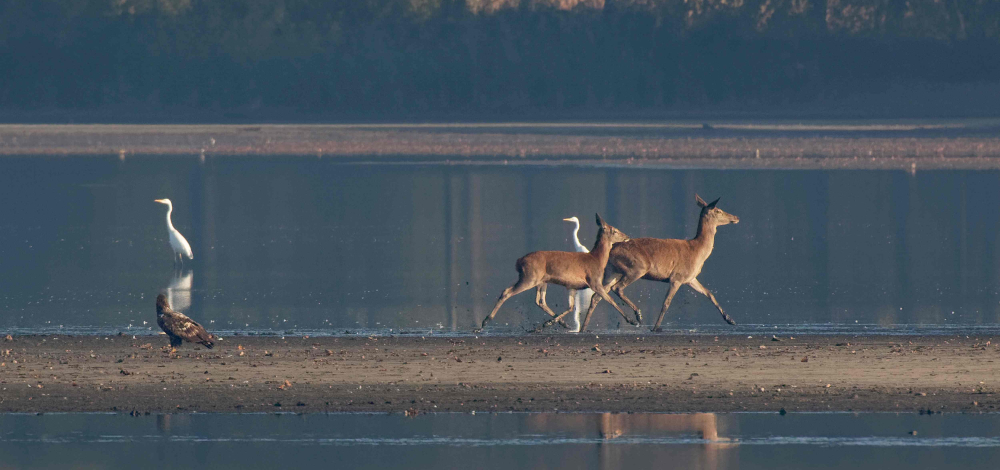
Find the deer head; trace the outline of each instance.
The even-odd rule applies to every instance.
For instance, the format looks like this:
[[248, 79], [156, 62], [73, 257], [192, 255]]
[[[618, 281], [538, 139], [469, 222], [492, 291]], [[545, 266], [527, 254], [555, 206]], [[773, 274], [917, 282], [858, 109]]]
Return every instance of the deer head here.
[[696, 202], [702, 209], [700, 216], [702, 220], [706, 220], [715, 226], [725, 225], [731, 223], [739, 223], [739, 218], [716, 207], [721, 197], [710, 203], [706, 203], [701, 197], [696, 194]]
[[627, 241], [631, 238], [616, 228], [604, 222], [599, 214], [596, 214], [596, 222], [600, 229], [599, 237], [607, 237], [607, 240], [612, 244]]

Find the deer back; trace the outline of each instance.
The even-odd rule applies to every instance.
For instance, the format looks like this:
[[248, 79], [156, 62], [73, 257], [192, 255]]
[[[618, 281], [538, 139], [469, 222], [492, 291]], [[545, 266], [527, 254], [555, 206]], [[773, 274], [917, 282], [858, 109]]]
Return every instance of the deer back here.
[[586, 285], [587, 273], [598, 272], [601, 268], [596, 258], [589, 253], [557, 251], [537, 251], [528, 254], [519, 259], [517, 263], [517, 268], [523, 278], [536, 279], [543, 282], [550, 282], [576, 288]]
[[676, 277], [686, 278], [696, 276], [704, 260], [699, 258], [688, 240], [645, 238], [637, 238], [615, 245], [611, 250], [608, 267], [622, 273], [628, 273], [638, 277], [654, 280], [666, 280]]

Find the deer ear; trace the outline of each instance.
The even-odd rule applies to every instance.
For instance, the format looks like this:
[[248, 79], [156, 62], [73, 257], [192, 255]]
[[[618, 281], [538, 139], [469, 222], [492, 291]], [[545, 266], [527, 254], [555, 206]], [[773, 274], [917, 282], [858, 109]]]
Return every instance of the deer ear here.
[[595, 213], [596, 217], [596, 223], [600, 226], [602, 227], [606, 225], [605, 223], [599, 214]]
[[700, 196], [696, 194], [696, 202], [698, 206], [703, 208], [707, 206], [708, 205]]
[[714, 201], [708, 204], [707, 208], [714, 208], [717, 204], [721, 198], [721, 196]]

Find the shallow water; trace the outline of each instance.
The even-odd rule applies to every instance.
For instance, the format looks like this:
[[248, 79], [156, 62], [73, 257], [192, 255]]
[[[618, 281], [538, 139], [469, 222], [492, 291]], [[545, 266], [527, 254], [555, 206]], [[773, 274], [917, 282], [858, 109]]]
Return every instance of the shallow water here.
[[1000, 459], [1000, 415], [944, 415], [817, 413], [657, 414], [518, 414], [430, 414], [407, 418], [402, 415], [342, 414], [316, 415], [272, 414], [187, 414], [132, 417], [124, 414], [90, 414], [0, 415], [0, 450], [5, 468], [87, 467], [116, 468], [188, 468], [195, 465], [217, 468], [280, 468], [312, 466], [324, 462], [348, 468], [647, 468], [654, 467], [720, 469], [785, 468], [825, 468], [894, 469], [953, 468]]
[[[165, 291], [174, 304], [215, 331], [314, 334], [469, 332], [488, 313], [500, 291], [515, 281], [514, 260], [531, 250], [571, 248], [571, 226], [560, 219], [574, 215], [582, 218], [581, 242], [593, 244], [595, 211], [631, 236], [692, 237], [697, 221], [696, 192], [741, 218], [740, 224], [719, 228], [715, 250], [699, 277], [741, 326], [736, 330], [724, 324], [710, 302], [684, 287], [665, 318], [668, 332], [954, 333], [996, 334], [1000, 318], [1000, 222], [995, 213], [1000, 204], [1000, 171], [891, 172], [887, 171], [743, 171], [501, 166], [347, 165], [317, 158], [161, 157], [7, 157], [0, 166], [0, 331], [77, 333], [154, 332], [154, 296]], [[505, 303], [490, 332], [521, 332], [546, 318], [528, 292]], [[189, 239], [196, 257], [179, 272], [172, 267], [162, 206], [152, 200], [165, 197], [174, 200], [173, 224]], [[640, 280], [626, 291], [643, 307], [647, 322], [658, 313], [667, 285]], [[590, 324], [596, 331], [619, 329], [619, 316], [604, 303]], [[553, 286], [547, 298], [554, 311], [565, 309], [564, 290]]]

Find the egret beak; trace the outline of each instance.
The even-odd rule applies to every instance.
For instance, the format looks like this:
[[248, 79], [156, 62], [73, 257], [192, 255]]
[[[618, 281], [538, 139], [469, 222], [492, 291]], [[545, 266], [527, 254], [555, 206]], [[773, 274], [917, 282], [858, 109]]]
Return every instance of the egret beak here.
[[165, 201], [162, 199], [156, 199], [158, 200], [154, 200], [154, 202], [161, 203], [165, 204]]
[[565, 218], [561, 220], [564, 220], [562, 221], [572, 222], [575, 220], [572, 218]]

